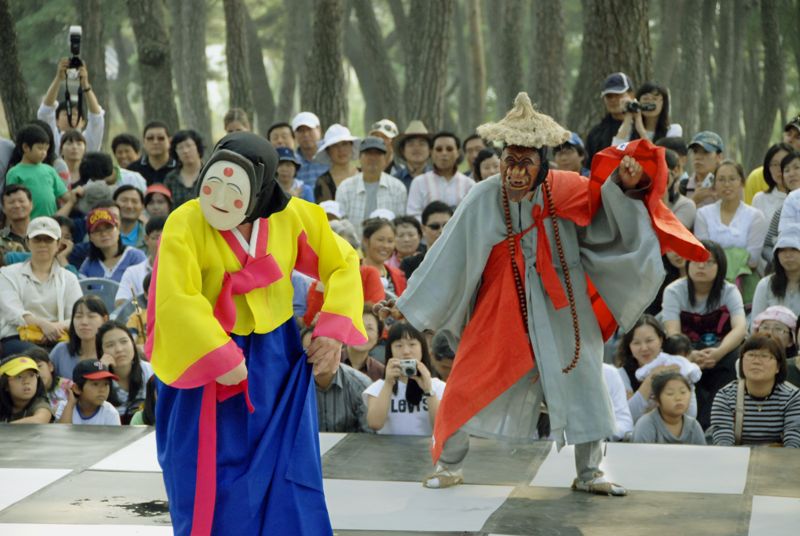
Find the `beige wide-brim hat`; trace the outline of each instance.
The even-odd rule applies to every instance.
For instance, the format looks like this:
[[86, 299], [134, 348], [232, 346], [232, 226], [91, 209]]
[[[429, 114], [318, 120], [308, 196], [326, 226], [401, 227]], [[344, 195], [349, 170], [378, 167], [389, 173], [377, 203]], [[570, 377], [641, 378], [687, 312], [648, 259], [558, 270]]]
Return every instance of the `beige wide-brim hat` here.
[[395, 150], [398, 155], [402, 155], [405, 143], [410, 139], [415, 137], [425, 139], [430, 147], [431, 145], [431, 135], [430, 133], [421, 120], [413, 120], [409, 122], [405, 132], [394, 140]]
[[513, 107], [501, 121], [483, 124], [477, 128], [477, 133], [484, 139], [490, 141], [499, 141], [507, 145], [536, 148], [557, 146], [569, 140], [570, 133], [549, 116], [536, 111], [527, 93], [521, 91], [515, 99]]

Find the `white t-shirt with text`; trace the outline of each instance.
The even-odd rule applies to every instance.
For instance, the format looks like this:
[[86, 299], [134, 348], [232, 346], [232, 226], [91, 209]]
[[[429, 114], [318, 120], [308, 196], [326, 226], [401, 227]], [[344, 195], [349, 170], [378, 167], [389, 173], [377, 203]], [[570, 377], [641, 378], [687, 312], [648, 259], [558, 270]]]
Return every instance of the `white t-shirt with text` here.
[[[424, 396], [418, 408], [410, 406], [405, 399], [407, 385], [399, 380], [396, 384], [398, 390], [391, 398], [388, 415], [384, 425], [377, 433], [379, 434], [432, 436], [432, 428], [428, 412], [428, 401]], [[385, 381], [381, 379], [374, 382], [364, 391], [362, 395], [364, 402], [368, 407], [368, 397], [378, 397], [383, 387]], [[437, 399], [441, 400], [446, 384], [438, 378], [432, 378], [432, 389]]]

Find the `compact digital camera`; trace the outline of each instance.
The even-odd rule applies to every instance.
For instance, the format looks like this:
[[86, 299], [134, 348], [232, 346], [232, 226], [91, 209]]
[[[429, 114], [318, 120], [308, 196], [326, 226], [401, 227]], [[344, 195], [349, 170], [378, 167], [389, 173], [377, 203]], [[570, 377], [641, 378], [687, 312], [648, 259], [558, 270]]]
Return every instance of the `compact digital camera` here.
[[417, 375], [417, 361], [414, 359], [405, 359], [397, 361], [403, 375], [408, 377], [412, 377]]

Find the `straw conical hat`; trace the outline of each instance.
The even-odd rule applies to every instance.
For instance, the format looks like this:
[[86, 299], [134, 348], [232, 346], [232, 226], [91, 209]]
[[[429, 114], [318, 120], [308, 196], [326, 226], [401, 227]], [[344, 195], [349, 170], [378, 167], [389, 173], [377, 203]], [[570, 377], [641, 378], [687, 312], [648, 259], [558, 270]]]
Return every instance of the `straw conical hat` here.
[[549, 116], [538, 112], [534, 108], [528, 95], [524, 92], [520, 92], [515, 99], [514, 106], [501, 121], [483, 124], [477, 128], [478, 134], [484, 139], [491, 141], [500, 141], [507, 145], [513, 145], [536, 148], [557, 146], [569, 140], [570, 133]]

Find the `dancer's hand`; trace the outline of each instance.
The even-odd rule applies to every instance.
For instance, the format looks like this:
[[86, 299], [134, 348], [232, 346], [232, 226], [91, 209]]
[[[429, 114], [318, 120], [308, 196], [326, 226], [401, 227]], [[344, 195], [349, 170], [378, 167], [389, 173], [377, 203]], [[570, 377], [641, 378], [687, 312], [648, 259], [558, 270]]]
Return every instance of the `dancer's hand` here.
[[307, 362], [313, 365], [312, 371], [315, 376], [328, 373], [335, 373], [340, 362], [342, 343], [335, 339], [323, 336], [313, 337], [306, 351], [308, 358]]
[[643, 175], [643, 168], [635, 159], [630, 156], [626, 155], [621, 162], [618, 169], [619, 177], [622, 183], [623, 190], [627, 190], [635, 188], [639, 183]]
[[244, 358], [235, 368], [216, 378], [217, 383], [224, 385], [237, 385], [246, 379], [248, 375], [247, 367], [246, 366]]
[[387, 318], [391, 317], [393, 320], [400, 321], [404, 320], [404, 317], [400, 311], [396, 306], [396, 301], [392, 299], [388, 300], [384, 300], [379, 302], [373, 306], [373, 312], [379, 317], [381, 321], [386, 322]]

